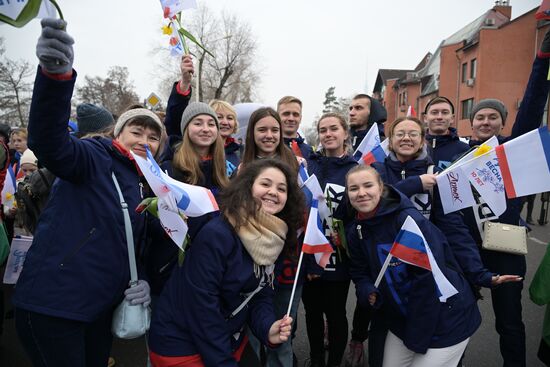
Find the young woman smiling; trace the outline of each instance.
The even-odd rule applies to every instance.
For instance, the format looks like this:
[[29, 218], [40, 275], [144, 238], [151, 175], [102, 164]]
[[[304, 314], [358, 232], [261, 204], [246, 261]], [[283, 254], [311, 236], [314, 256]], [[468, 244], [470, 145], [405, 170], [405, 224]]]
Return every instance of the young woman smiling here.
[[249, 346], [243, 328], [247, 324], [257, 338], [267, 345], [273, 346], [288, 340], [291, 330], [292, 318], [276, 320], [272, 305], [274, 264], [281, 252], [294, 252], [296, 245], [296, 232], [302, 221], [303, 205], [303, 196], [298, 186], [295, 172], [282, 162], [270, 158], [249, 163], [222, 193], [220, 200], [221, 215], [207, 223], [197, 236], [187, 255], [182, 267], [177, 267], [167, 284], [154, 311], [149, 338], [152, 362], [154, 367], [217, 366], [259, 366], [259, 362]]
[[[224, 145], [219, 133], [219, 125], [216, 114], [206, 103], [194, 102], [188, 105], [181, 118], [180, 132], [182, 137], [182, 143], [176, 145], [172, 160], [161, 163], [161, 167], [173, 178], [184, 183], [206, 187], [217, 197], [220, 191], [228, 185], [229, 181], [226, 172], [226, 163], [224, 153]], [[152, 294], [156, 296], [160, 294], [162, 289], [177, 261], [178, 253], [178, 248], [167, 235], [163, 234], [159, 237], [151, 236], [146, 251], [146, 267], [148, 276], [151, 281]], [[190, 244], [192, 244], [195, 236], [203, 225], [217, 215], [217, 213], [210, 213], [200, 217], [188, 218]], [[160, 231], [153, 231], [154, 235]]]
[[66, 33], [67, 23], [59, 19], [44, 18], [42, 22], [42, 33], [37, 45], [37, 54], [40, 64], [36, 75], [29, 118], [29, 146], [43, 165], [58, 177], [35, 230], [33, 244], [27, 254], [13, 299], [17, 332], [23, 346], [34, 366], [102, 367], [107, 365], [112, 342], [111, 321], [114, 308], [125, 297], [134, 304], [147, 307], [150, 302], [149, 287], [146, 281], [140, 279], [137, 285], [129, 288], [130, 274], [124, 216], [120, 196], [124, 198], [130, 216], [136, 253], [143, 247], [145, 239], [146, 217], [138, 214], [133, 210], [142, 200], [142, 178], [129, 152], [144, 156], [146, 144], [154, 156], [159, 148], [164, 128], [157, 115], [144, 108], [130, 110], [121, 114], [114, 127], [114, 138], [102, 137], [78, 139], [68, 133], [67, 124], [71, 110], [71, 99], [77, 75], [73, 68], [73, 38]]
[[236, 133], [239, 127], [237, 119], [237, 114], [234, 108], [227, 102], [220, 100], [211, 100], [209, 106], [216, 112], [220, 127], [220, 135], [224, 143], [225, 156], [226, 160], [234, 166], [233, 171], [240, 164], [240, 158], [238, 154], [240, 146], [231, 135]]
[[[341, 243], [332, 229], [324, 222], [325, 233], [336, 251], [332, 255], [329, 263], [324, 270], [319, 266], [312, 255], [307, 256], [306, 271], [307, 279], [304, 285], [302, 297], [306, 313], [306, 323], [310, 349], [311, 366], [336, 366], [340, 364], [347, 343], [348, 331], [348, 324], [346, 314], [346, 303], [350, 280], [348, 272], [348, 257], [344, 248], [338, 248], [337, 244]], [[343, 116], [335, 113], [327, 113], [320, 117], [317, 125], [317, 129], [322, 150], [311, 155], [308, 164], [309, 175], [315, 174], [324, 192], [332, 212], [336, 211], [344, 195], [345, 183], [345, 176], [349, 170], [358, 164], [348, 152], [349, 146], [349, 127]], [[328, 362], [325, 361], [324, 338], [324, 315], [326, 315], [328, 326], [329, 348]]]
[[269, 107], [265, 107], [259, 109], [252, 113], [248, 124], [245, 145], [245, 149], [242, 160], [243, 166], [257, 159], [270, 158], [276, 158], [281, 160], [286, 163], [297, 172], [298, 168], [297, 160], [290, 149], [283, 144], [283, 140], [280, 117], [277, 112], [273, 109]]
[[[444, 214], [439, 193], [436, 184], [436, 174], [428, 171], [433, 164], [427, 153], [425, 142], [425, 132], [422, 121], [410, 116], [396, 119], [389, 127], [390, 153], [384, 162], [378, 162], [371, 164], [378, 172], [385, 184], [390, 184], [410, 199], [414, 206], [445, 235], [455, 257], [466, 278], [472, 285], [490, 288], [494, 286], [492, 280], [495, 275], [487, 270], [482, 264], [479, 251], [460, 214], [456, 213]], [[370, 358], [381, 358], [381, 348], [369, 347]], [[385, 332], [373, 325], [371, 335], [380, 332], [382, 336]]]
[[[351, 257], [350, 273], [355, 285], [359, 305], [376, 308], [376, 321], [383, 322], [389, 329], [388, 336], [379, 341], [384, 344], [383, 366], [428, 366], [433, 367], [456, 366], [471, 336], [482, 322], [474, 295], [451, 251], [445, 237], [437, 228], [418, 212], [406, 197], [391, 187], [385, 187], [379, 175], [372, 167], [358, 166], [348, 172], [346, 186], [349, 200], [356, 214], [356, 221], [348, 228], [348, 245]], [[432, 272], [407, 264], [396, 258], [392, 259], [379, 287], [375, 289], [374, 282], [395, 239], [405, 220], [409, 215], [417, 223], [444, 275], [459, 292], [441, 304]], [[379, 335], [370, 335], [369, 340], [376, 339]]]

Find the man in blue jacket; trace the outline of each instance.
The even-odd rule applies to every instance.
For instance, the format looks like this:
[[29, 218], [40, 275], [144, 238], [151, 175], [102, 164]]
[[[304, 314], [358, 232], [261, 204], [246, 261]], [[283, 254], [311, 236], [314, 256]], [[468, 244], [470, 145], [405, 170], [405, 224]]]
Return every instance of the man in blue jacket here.
[[424, 122], [427, 126], [426, 140], [428, 147], [428, 152], [436, 166], [442, 170], [446, 168], [464, 153], [470, 149], [468, 144], [460, 140], [456, 129], [451, 126], [454, 121], [454, 107], [451, 101], [447, 98], [443, 96], [438, 96], [431, 99], [426, 106], [423, 115]]
[[277, 110], [281, 119], [284, 143], [291, 149], [292, 149], [295, 155], [299, 155], [295, 148], [293, 150], [293, 144], [296, 144], [300, 151], [301, 157], [307, 160], [313, 151], [310, 145], [308, 145], [298, 132], [302, 117], [302, 101], [296, 97], [290, 96], [284, 96], [278, 101]]
[[351, 132], [351, 137], [353, 149], [355, 150], [364, 138], [373, 123], [378, 122], [379, 133], [381, 138], [385, 137], [383, 124], [387, 118], [387, 112], [386, 110], [379, 101], [365, 94], [357, 94], [353, 98], [349, 107], [349, 120]]
[[[509, 137], [504, 137], [500, 134], [506, 122], [508, 112], [506, 107], [501, 101], [494, 99], [484, 99], [474, 106], [470, 116], [472, 127], [472, 138], [469, 143], [473, 147], [481, 144], [496, 135], [500, 144], [515, 138], [539, 127], [544, 113], [544, 109], [550, 88], [550, 83], [547, 79], [550, 54], [550, 31], [545, 36], [540, 49], [534, 61], [531, 73], [522, 102]], [[522, 319], [521, 293], [523, 286], [523, 281], [495, 288], [491, 290], [496, 329], [500, 336], [500, 347], [505, 366], [526, 366], [525, 328]], [[484, 265], [492, 272], [499, 274], [514, 274], [524, 277], [526, 272], [526, 261], [524, 255], [515, 255], [501, 252], [481, 250], [481, 254]], [[506, 199], [507, 210], [498, 218], [492, 218], [499, 222], [516, 225], [520, 225], [520, 215], [523, 198]], [[470, 227], [477, 228], [478, 223], [484, 220], [478, 215], [474, 216], [471, 210], [465, 218]], [[481, 236], [477, 233], [473, 233], [475, 241], [481, 244]], [[474, 206], [474, 212], [479, 210]]]

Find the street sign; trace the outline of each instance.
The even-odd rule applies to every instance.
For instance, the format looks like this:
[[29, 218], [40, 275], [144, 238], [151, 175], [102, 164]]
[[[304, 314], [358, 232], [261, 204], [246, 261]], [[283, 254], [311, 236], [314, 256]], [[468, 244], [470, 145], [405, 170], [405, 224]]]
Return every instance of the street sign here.
[[156, 93], [151, 93], [147, 98], [146, 100], [146, 104], [152, 108], [154, 108], [159, 105], [161, 101], [160, 97], [155, 94]]

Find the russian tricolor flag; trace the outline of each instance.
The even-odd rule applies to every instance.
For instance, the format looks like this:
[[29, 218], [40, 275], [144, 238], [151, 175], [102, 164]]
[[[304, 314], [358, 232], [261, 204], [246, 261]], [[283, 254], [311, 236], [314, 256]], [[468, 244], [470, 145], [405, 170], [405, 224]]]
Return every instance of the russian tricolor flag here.
[[406, 117], [417, 117], [417, 114], [413, 106], [411, 105], [409, 105], [407, 112]]
[[383, 144], [380, 143], [380, 138], [377, 123], [374, 123], [369, 130], [359, 145], [354, 154], [354, 159], [360, 164], [369, 165], [374, 162], [383, 162], [387, 155], [387, 152], [384, 148]]
[[550, 132], [546, 126], [522, 135], [495, 148], [505, 187], [508, 198], [514, 198], [547, 191], [550, 191]]
[[[440, 296], [439, 298], [441, 302], [445, 302], [450, 297], [459, 292], [456, 289], [447, 279], [441, 271], [420, 229], [412, 217], [408, 216], [399, 232], [389, 253], [388, 258], [395, 257], [406, 263], [423, 268], [432, 272]], [[384, 264], [386, 268], [382, 268], [381, 273], [385, 272], [390, 260], [386, 260]]]
[[304, 240], [302, 248], [302, 252], [309, 254], [314, 254], [317, 262], [323, 268], [327, 265], [331, 255], [334, 251], [328, 240], [323, 234], [322, 225], [318, 210], [318, 200], [313, 199], [307, 224]]
[[302, 188], [309, 177], [309, 176], [305, 168], [305, 166], [303, 162], [299, 164], [298, 179], [298, 184], [300, 188]]
[[332, 227], [332, 216], [331, 212], [328, 207], [326, 201], [323, 191], [315, 174], [312, 174], [306, 181], [302, 189], [306, 198], [306, 202], [308, 207], [312, 206], [312, 201], [315, 200], [317, 201], [319, 215], [322, 220], [326, 221], [328, 226]]

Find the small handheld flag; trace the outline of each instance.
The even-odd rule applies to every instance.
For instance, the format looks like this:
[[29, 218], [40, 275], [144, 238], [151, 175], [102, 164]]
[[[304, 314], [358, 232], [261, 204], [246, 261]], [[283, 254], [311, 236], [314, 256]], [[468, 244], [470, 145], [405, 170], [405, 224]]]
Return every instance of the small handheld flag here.
[[[298, 279], [300, 271], [304, 253], [310, 254], [314, 254], [317, 262], [323, 269], [328, 263], [330, 256], [334, 250], [325, 236], [322, 231], [322, 226], [317, 207], [318, 207], [318, 199], [313, 199], [309, 215], [304, 240], [297, 267], [295, 279]], [[290, 299], [286, 315], [289, 316], [295, 293], [296, 286], [298, 282], [294, 281]]]
[[547, 127], [545, 126], [527, 133], [496, 147], [496, 153], [504, 182], [504, 184], [508, 198], [514, 198], [542, 192], [550, 191], [550, 133]]
[[318, 207], [318, 200], [313, 199], [306, 229], [304, 241], [302, 248], [302, 252], [309, 254], [315, 254], [316, 260], [319, 265], [324, 268], [328, 263], [330, 256], [334, 251], [328, 240], [323, 234], [321, 221], [319, 216]]
[[436, 285], [438, 289], [440, 302], [444, 302], [452, 296], [458, 293], [455, 287], [449, 282], [440, 269], [420, 229], [412, 217], [408, 216], [405, 221], [395, 240], [375, 282], [375, 287], [378, 287], [386, 270], [389, 265], [391, 258], [395, 257], [408, 264], [423, 268], [432, 272]]
[[413, 106], [411, 105], [409, 105], [406, 116], [409, 117], [417, 117], [417, 114]]

